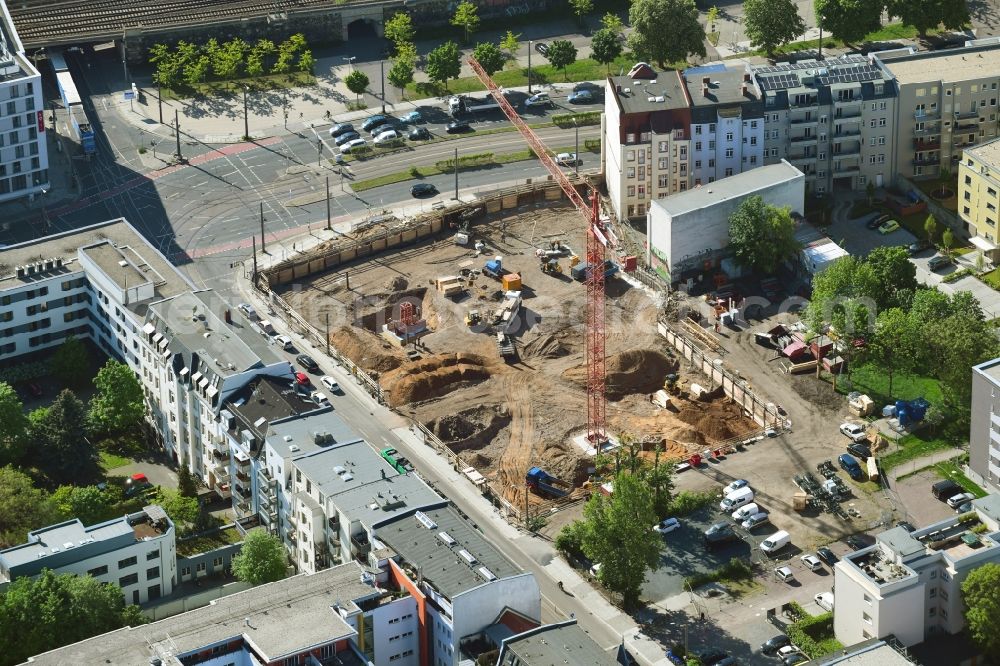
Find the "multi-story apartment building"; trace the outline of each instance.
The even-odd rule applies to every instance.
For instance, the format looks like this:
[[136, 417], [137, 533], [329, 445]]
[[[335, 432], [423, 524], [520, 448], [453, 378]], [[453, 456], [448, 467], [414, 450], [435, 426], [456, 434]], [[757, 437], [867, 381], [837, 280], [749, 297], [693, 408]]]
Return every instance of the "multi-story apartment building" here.
[[969, 148], [965, 148], [958, 169], [958, 201], [957, 206], [960, 217], [965, 224], [971, 242], [991, 261], [995, 263], [1000, 259], [1000, 238], [998, 234], [997, 223], [1000, 218], [998, 211], [998, 192], [1000, 192], [1000, 139], [992, 139], [982, 144]]
[[25, 54], [5, 3], [0, 2], [0, 202], [26, 197], [33, 198], [49, 188], [47, 144], [41, 78], [36, 68]]
[[29, 532], [27, 543], [0, 551], [0, 582], [6, 583], [25, 576], [35, 576], [47, 569], [59, 574], [68, 573], [91, 576], [102, 582], [117, 583], [122, 589], [126, 603], [145, 603], [171, 593], [176, 580], [175, 532], [173, 524], [161, 507], [152, 505], [139, 512], [87, 527], [77, 519], [53, 525]]
[[566, 621], [539, 626], [504, 638], [498, 646], [499, 654], [496, 662], [497, 666], [549, 666], [553, 664], [562, 664], [566, 666], [611, 666], [628, 661], [618, 661], [615, 656], [602, 650], [590, 635], [579, 626], [574, 618]]
[[[877, 535], [875, 545], [846, 555], [835, 566], [835, 599], [834, 628], [837, 639], [845, 645], [892, 635], [905, 647], [925, 641], [926, 637], [939, 633], [956, 634], [964, 628], [964, 618], [961, 585], [970, 571], [984, 564], [1000, 562], [1000, 495], [994, 494], [972, 501], [973, 509], [968, 515], [954, 516], [911, 532], [900, 526]], [[985, 526], [985, 532], [975, 529], [980, 525]]]
[[752, 67], [752, 75], [763, 94], [765, 163], [770, 164], [784, 158], [806, 175], [808, 192], [819, 194], [840, 190], [864, 189], [870, 181], [877, 186], [890, 183], [894, 176], [891, 170], [895, 109], [895, 89], [891, 75], [884, 67], [862, 56], [853, 55], [824, 61], [802, 61], [769, 67]]
[[913, 48], [878, 53], [876, 57], [895, 77], [898, 89], [897, 110], [894, 129], [897, 141], [894, 157], [894, 170], [903, 176], [916, 178], [938, 176], [945, 170], [954, 175], [963, 148], [997, 137], [1000, 72], [1000, 37], [967, 42], [963, 48], [940, 51], [918, 52]]
[[970, 477], [992, 492], [1000, 492], [1000, 359], [994, 359], [972, 367], [972, 393], [969, 441], [969, 459], [968, 470]]
[[158, 665], [163, 666], [224, 666], [228, 664], [267, 666], [365, 666], [369, 664], [411, 666], [418, 664], [412, 637], [421, 630], [416, 622], [417, 604], [413, 597], [388, 588], [355, 562], [312, 574], [302, 574], [220, 598], [213, 604], [138, 627], [124, 628], [38, 655], [27, 662], [36, 666], [72, 664], [108, 664], [114, 666]]

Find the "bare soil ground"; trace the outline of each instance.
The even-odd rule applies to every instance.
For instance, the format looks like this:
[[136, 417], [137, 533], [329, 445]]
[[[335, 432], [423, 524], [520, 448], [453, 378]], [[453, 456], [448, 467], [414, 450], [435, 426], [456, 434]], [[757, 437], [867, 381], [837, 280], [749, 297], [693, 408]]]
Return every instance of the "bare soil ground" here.
[[[317, 275], [281, 296], [321, 330], [331, 314], [331, 344], [378, 378], [391, 404], [427, 426], [467, 462], [489, 478], [498, 481], [510, 502], [523, 502], [524, 473], [534, 464], [579, 487], [586, 479], [591, 460], [570, 440], [587, 426], [585, 344], [586, 288], [582, 283], [569, 279], [569, 258], [560, 258], [564, 275], [543, 274], [534, 252], [557, 240], [584, 254], [584, 225], [578, 213], [563, 206], [526, 209], [503, 218], [492, 216], [472, 227], [470, 246], [459, 246], [448, 236], [350, 266], [350, 289], [341, 273]], [[735, 407], [721, 400], [698, 402], [681, 399], [669, 410], [658, 409], [649, 398], [678, 365], [664, 339], [656, 334], [657, 306], [646, 293], [615, 276], [607, 283], [607, 417], [611, 433], [627, 432], [640, 440], [663, 444], [669, 456], [679, 457], [756, 429]], [[486, 315], [498, 307], [501, 294], [500, 282], [477, 273], [493, 255], [502, 255], [504, 268], [522, 275], [522, 314], [512, 333], [520, 358], [509, 365], [498, 354], [495, 335], [464, 323], [469, 310]], [[406, 300], [416, 306], [432, 331], [421, 339], [417, 359], [377, 334], [383, 325], [399, 318], [400, 304]], [[472, 271], [462, 296], [447, 298], [435, 288], [435, 278], [459, 274]], [[479, 257], [470, 247], [479, 239], [488, 246]]]

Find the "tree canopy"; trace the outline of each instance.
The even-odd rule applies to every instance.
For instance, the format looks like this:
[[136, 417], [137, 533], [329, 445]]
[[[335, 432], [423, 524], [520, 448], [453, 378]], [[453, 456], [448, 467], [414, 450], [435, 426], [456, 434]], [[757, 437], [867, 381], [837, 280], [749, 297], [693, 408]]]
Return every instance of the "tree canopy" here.
[[265, 531], [257, 529], [248, 532], [240, 551], [232, 560], [232, 571], [237, 578], [252, 585], [256, 585], [276, 581], [284, 578], [286, 571], [286, 555], [284, 547], [276, 537]]
[[16, 664], [26, 661], [29, 657], [123, 627], [148, 621], [135, 606], [126, 606], [121, 588], [116, 584], [102, 583], [90, 576], [80, 576], [73, 574], [56, 574], [46, 569], [38, 578], [24, 577], [15, 579], [4, 593], [0, 594], [0, 653], [3, 664]]
[[813, 277], [812, 297], [806, 317], [812, 330], [821, 332], [828, 323], [841, 335], [864, 337], [870, 332], [877, 314], [877, 299], [884, 286], [879, 284], [875, 272], [871, 266], [862, 260], [851, 256], [840, 258]]
[[566, 68], [575, 62], [577, 57], [577, 50], [575, 45], [568, 40], [553, 40], [549, 45], [544, 57], [556, 68], [562, 70], [566, 79]]
[[901, 246], [884, 246], [873, 249], [864, 260], [873, 270], [877, 281], [883, 285], [883, 289], [875, 295], [877, 304], [880, 309], [884, 309], [897, 307], [904, 308], [908, 307], [917, 288], [916, 273], [916, 266], [910, 261], [907, 249]]
[[794, 40], [805, 32], [805, 23], [799, 15], [796, 6], [792, 0], [745, 0], [743, 22], [746, 34], [755, 48], [763, 48], [768, 56], [772, 56], [776, 48]]
[[428, 54], [425, 72], [431, 80], [446, 86], [448, 79], [458, 78], [461, 71], [460, 55], [457, 44], [452, 41], [448, 41], [434, 49]]
[[824, 30], [848, 44], [859, 42], [869, 33], [879, 29], [881, 25], [881, 17], [885, 2], [873, 2], [869, 0], [814, 0], [814, 6], [817, 22]]
[[389, 40], [398, 48], [399, 44], [404, 43], [411, 43], [415, 37], [415, 32], [410, 15], [404, 12], [396, 12], [384, 25], [384, 37]]
[[464, 42], [468, 43], [473, 33], [478, 29], [480, 22], [478, 15], [478, 9], [476, 5], [468, 0], [464, 0], [456, 6], [455, 13], [450, 21], [452, 25], [463, 28], [464, 32]]
[[966, 0], [888, 0], [886, 7], [887, 13], [891, 16], [898, 16], [904, 24], [911, 25], [916, 29], [921, 37], [925, 37], [930, 29], [937, 28], [939, 24], [950, 30], [959, 30], [966, 26], [970, 20]]
[[1000, 634], [997, 630], [997, 619], [1000, 615], [1000, 565], [993, 563], [986, 563], [971, 571], [961, 585], [962, 594], [965, 605], [965, 617], [969, 632], [974, 641], [981, 647], [988, 657], [995, 659], [1000, 657]]
[[28, 532], [58, 522], [61, 517], [58, 509], [42, 490], [35, 487], [30, 477], [24, 473], [9, 466], [0, 468], [0, 548], [5, 548], [24, 543]]
[[401, 43], [397, 45], [397, 51], [391, 68], [387, 73], [387, 79], [390, 84], [400, 89], [401, 93], [404, 91], [406, 86], [413, 81], [414, 77], [416, 57], [416, 49], [412, 43]]
[[31, 428], [36, 450], [32, 456], [33, 462], [46, 475], [53, 485], [63, 485], [98, 480], [102, 475], [97, 450], [87, 438], [85, 409], [83, 404], [69, 389], [62, 391], [37, 425]]
[[18, 463], [22, 458], [29, 422], [23, 410], [23, 404], [17, 392], [7, 383], [0, 382], [0, 464], [6, 465]]
[[121, 433], [135, 430], [142, 423], [145, 416], [144, 396], [142, 387], [133, 370], [127, 365], [111, 358], [99, 371], [93, 381], [97, 391], [90, 403], [89, 416], [91, 428], [97, 433]]
[[657, 63], [661, 67], [666, 67], [670, 63], [686, 60], [689, 55], [705, 56], [704, 33], [698, 19], [698, 11], [693, 0], [634, 0], [630, 8], [629, 17], [633, 31], [628, 38], [628, 45], [637, 58]]
[[366, 91], [370, 82], [369, 78], [365, 73], [360, 70], [353, 70], [344, 80], [345, 84], [351, 92], [352, 92], [358, 97]]
[[618, 33], [608, 28], [602, 28], [593, 34], [591, 45], [593, 59], [601, 64], [605, 64], [608, 71], [610, 71], [610, 64], [622, 54], [623, 46]]
[[119, 487], [110, 484], [103, 489], [93, 485], [87, 486], [72, 486], [68, 485], [60, 486], [51, 496], [52, 502], [66, 520], [77, 518], [84, 524], [88, 526], [108, 520], [118, 515], [119, 504], [123, 499], [123, 493]]
[[584, 16], [592, 12], [594, 7], [593, 0], [570, 0], [570, 5], [578, 19], [582, 22]]
[[491, 76], [496, 72], [501, 70], [504, 66], [507, 60], [507, 56], [498, 45], [488, 42], [483, 42], [476, 45], [472, 55], [480, 64], [485, 71]]
[[800, 245], [795, 239], [795, 224], [791, 217], [789, 209], [766, 204], [761, 196], [757, 195], [744, 199], [736, 210], [729, 217], [729, 233], [730, 245], [737, 263], [768, 274], [774, 273], [783, 261], [792, 257], [800, 249]]
[[89, 366], [89, 354], [83, 343], [78, 339], [71, 336], [64, 341], [57, 349], [51, 358], [50, 367], [54, 375], [63, 383], [68, 386], [75, 387], [80, 385], [87, 379]]

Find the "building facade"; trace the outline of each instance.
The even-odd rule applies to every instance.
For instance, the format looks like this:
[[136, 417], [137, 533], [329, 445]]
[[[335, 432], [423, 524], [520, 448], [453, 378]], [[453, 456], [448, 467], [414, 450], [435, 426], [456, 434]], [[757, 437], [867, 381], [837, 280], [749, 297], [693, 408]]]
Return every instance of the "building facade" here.
[[139, 512], [91, 526], [85, 526], [76, 519], [29, 532], [27, 543], [0, 551], [0, 581], [7, 583], [24, 576], [36, 576], [47, 568], [58, 574], [89, 575], [102, 582], [118, 584], [122, 589], [126, 603], [136, 604], [145, 603], [170, 594], [177, 580], [175, 535], [174, 526], [162, 508], [152, 505]]
[[[915, 645], [936, 634], [956, 634], [964, 628], [964, 606], [962, 602], [961, 585], [969, 572], [984, 564], [1000, 562], [1000, 495], [995, 494], [972, 501], [973, 510], [969, 514], [952, 517], [911, 532], [902, 527], [897, 527], [877, 535], [875, 545], [846, 555], [834, 566], [835, 598], [834, 627], [836, 637], [842, 644], [849, 645], [871, 639], [893, 636], [904, 646]], [[981, 533], [978, 525], [986, 526]]]
[[5, 3], [0, 1], [0, 202], [27, 197], [32, 199], [49, 188], [47, 143], [41, 77], [33, 63], [26, 56]]
[[1000, 259], [1000, 251], [997, 222], [1000, 217], [998, 213], [998, 192], [1000, 192], [1000, 139], [993, 139], [979, 145], [964, 149], [958, 170], [957, 206], [960, 218], [964, 222], [971, 241], [989, 260], [995, 263]]
[[969, 440], [969, 460], [968, 469], [970, 476], [979, 484], [993, 492], [1000, 492], [1000, 359], [994, 359], [972, 367], [972, 397]]

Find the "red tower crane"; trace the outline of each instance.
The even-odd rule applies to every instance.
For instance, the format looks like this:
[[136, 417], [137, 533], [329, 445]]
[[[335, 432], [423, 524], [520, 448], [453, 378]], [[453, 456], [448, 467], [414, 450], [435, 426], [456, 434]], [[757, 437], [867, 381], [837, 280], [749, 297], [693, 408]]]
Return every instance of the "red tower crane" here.
[[605, 318], [605, 264], [607, 248], [615, 249], [616, 241], [613, 232], [600, 213], [599, 194], [592, 189], [587, 203], [556, 163], [544, 144], [518, 114], [501, 90], [473, 56], [467, 62], [499, 105], [502, 111], [515, 126], [575, 207], [585, 218], [587, 226], [587, 261], [589, 268], [586, 281], [587, 295], [586, 340], [588, 439], [596, 445], [606, 440], [606, 384], [605, 355], [606, 341]]

